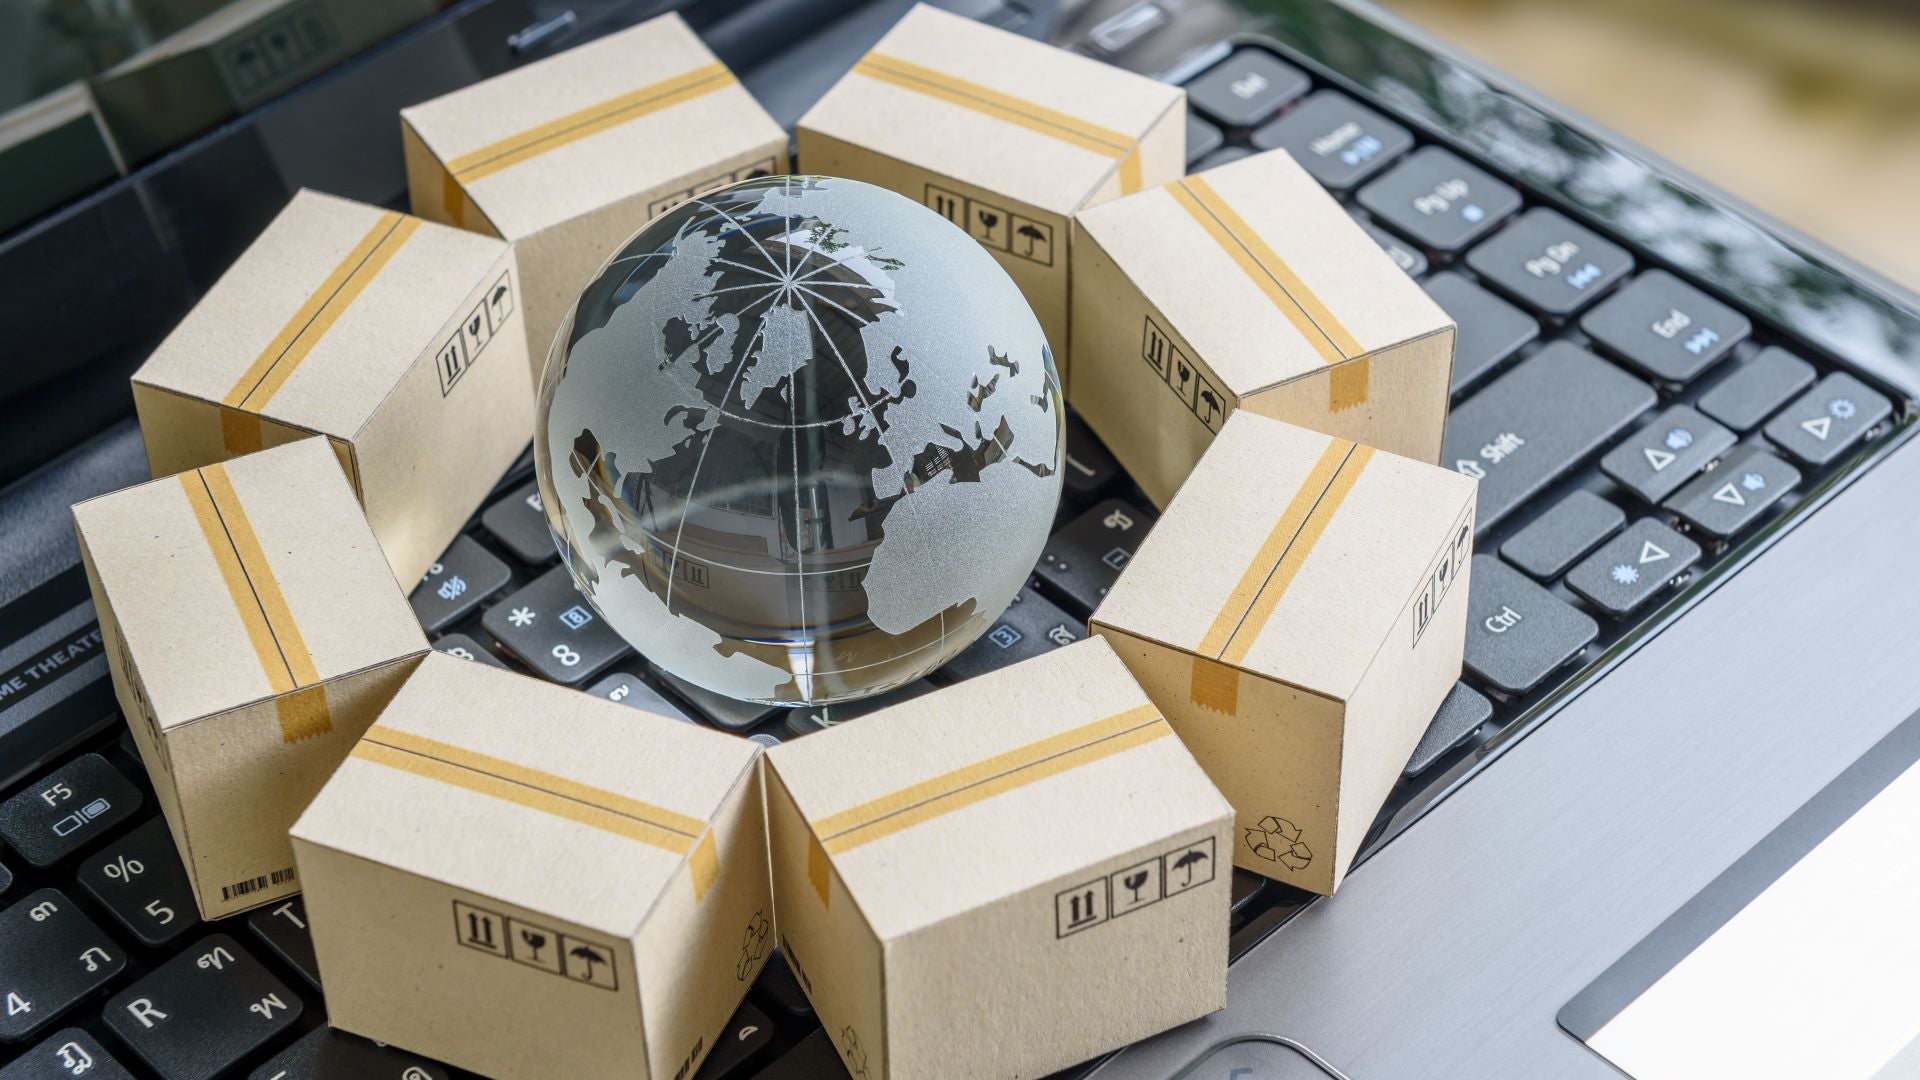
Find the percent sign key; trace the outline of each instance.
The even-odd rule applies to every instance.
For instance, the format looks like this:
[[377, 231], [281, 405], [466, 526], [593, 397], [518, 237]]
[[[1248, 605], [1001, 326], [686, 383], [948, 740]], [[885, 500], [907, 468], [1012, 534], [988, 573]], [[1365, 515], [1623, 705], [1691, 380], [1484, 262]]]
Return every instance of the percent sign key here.
[[156, 817], [141, 825], [85, 863], [79, 875], [83, 886], [131, 933], [143, 943], [152, 947], [170, 942], [200, 923], [193, 895], [163, 818]]

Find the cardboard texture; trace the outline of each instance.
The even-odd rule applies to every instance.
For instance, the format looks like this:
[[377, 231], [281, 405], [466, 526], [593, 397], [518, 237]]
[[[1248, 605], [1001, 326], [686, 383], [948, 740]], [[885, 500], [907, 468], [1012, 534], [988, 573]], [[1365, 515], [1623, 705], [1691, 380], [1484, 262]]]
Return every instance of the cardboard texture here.
[[1042, 1076], [1224, 1006], [1230, 872], [1223, 863], [1230, 809], [1105, 642], [1082, 642], [770, 750], [765, 771], [777, 924], [784, 954], [855, 1079]]
[[1096, 611], [1089, 628], [1113, 647], [1236, 810], [1233, 864], [1314, 893], [1333, 893], [1433, 714], [1458, 677], [1463, 657], [1476, 484], [1459, 474], [1248, 413], [1232, 416]]
[[74, 506], [74, 516], [113, 683], [204, 917], [214, 920], [300, 891], [286, 831], [427, 650], [427, 643], [324, 439], [312, 439], [108, 494]]
[[1275, 149], [1084, 212], [1076, 218], [1073, 257], [1074, 356], [1067, 397], [1158, 507], [1164, 507], [1232, 412], [1244, 409], [1425, 462], [1438, 461], [1449, 396], [1455, 329], [1451, 320], [1286, 152]]
[[773, 943], [758, 745], [691, 724], [437, 653], [427, 658], [292, 830], [331, 1025], [496, 1078], [617, 1077], [681, 1080], [694, 1074], [757, 976]]
[[1062, 379], [1067, 377], [1068, 342], [1069, 218], [1087, 207], [1175, 179], [1185, 170], [1185, 91], [934, 7], [916, 6], [801, 119], [796, 128], [798, 160], [805, 171], [865, 180], [923, 202], [965, 229], [993, 253], [1027, 297], [1050, 342]]
[[618, 247], [649, 220], [699, 193], [755, 176], [788, 172], [787, 135], [675, 13], [401, 111], [403, 141], [412, 210], [423, 217], [505, 238], [515, 246], [524, 278], [532, 380], [537, 383], [561, 323], [594, 273]]
[[533, 397], [526, 380], [517, 272], [512, 251], [503, 243], [365, 205], [303, 190], [228, 270], [133, 376], [133, 392], [152, 471], [158, 477], [318, 434], [328, 436], [397, 578], [415, 582], [444, 550], [532, 437]]

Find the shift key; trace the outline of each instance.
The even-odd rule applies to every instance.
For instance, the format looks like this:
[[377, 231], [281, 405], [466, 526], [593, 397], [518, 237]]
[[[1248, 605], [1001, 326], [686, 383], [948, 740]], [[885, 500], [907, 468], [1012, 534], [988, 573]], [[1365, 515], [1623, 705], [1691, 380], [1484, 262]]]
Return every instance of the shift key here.
[[1448, 420], [1442, 463], [1479, 480], [1478, 531], [1483, 534], [1516, 508], [1583, 461], [1600, 451], [1657, 401], [1654, 389], [1582, 348], [1555, 342], [1527, 359], [1456, 408]]

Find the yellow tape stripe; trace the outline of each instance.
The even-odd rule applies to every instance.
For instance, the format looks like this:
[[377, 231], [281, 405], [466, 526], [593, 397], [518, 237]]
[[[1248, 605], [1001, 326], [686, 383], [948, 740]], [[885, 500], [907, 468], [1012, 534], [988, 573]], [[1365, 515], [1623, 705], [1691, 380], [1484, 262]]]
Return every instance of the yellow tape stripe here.
[[679, 834], [689, 843], [707, 829], [705, 821], [651, 804], [550, 773], [438, 740], [376, 724], [367, 731], [363, 739], [417, 755], [436, 759], [468, 771], [487, 774], [522, 787], [532, 788], [642, 822], [662, 830]]
[[469, 183], [600, 132], [738, 83], [723, 64], [716, 62], [592, 105], [531, 128], [456, 158], [446, 164], [450, 173], [460, 180]]
[[635, 819], [597, 805], [589, 805], [543, 789], [528, 787], [519, 783], [363, 738], [350, 753], [353, 757], [505, 801], [655, 847], [676, 855], [684, 855], [694, 848], [694, 839], [649, 822]]
[[331, 732], [330, 710], [326, 697], [325, 684], [315, 684], [281, 696], [274, 701], [284, 743], [291, 743]]
[[1293, 495], [1251, 560], [1199, 643], [1197, 653], [1209, 657], [1220, 656], [1276, 566], [1355, 445], [1347, 440], [1335, 438], [1330, 442]]
[[1233, 665], [1241, 664], [1267, 622], [1375, 452], [1371, 446], [1359, 445], [1354, 447], [1282, 556], [1219, 657], [1223, 662]]
[[1346, 358], [1280, 284], [1264, 269], [1253, 255], [1232, 232], [1200, 203], [1186, 180], [1172, 182], [1165, 188], [1172, 196], [1238, 265], [1327, 364], [1342, 363]]
[[1312, 321], [1316, 329], [1346, 358], [1357, 357], [1365, 351], [1356, 338], [1286, 262], [1201, 175], [1187, 177], [1185, 182], [1189, 191], [1248, 251], [1262, 268]]
[[896, 833], [963, 808], [1172, 734], [1171, 726], [1157, 716], [1154, 720], [1094, 743], [1083, 745], [1018, 770], [989, 778], [824, 840], [823, 847], [828, 854], [838, 854]]
[[883, 54], [870, 53], [852, 68], [859, 74], [947, 102], [1119, 161], [1123, 195], [1140, 190], [1141, 171], [1136, 140], [1121, 132], [1077, 118], [1069, 114], [928, 67]]
[[277, 643], [256, 595], [202, 473], [195, 471], [179, 474], [179, 481], [220, 572], [232, 602], [242, 622], [262, 670], [274, 694], [282, 694], [294, 689], [296, 684], [286, 660]]
[[308, 686], [319, 682], [320, 676], [271, 565], [223, 465], [212, 465], [202, 470], [206, 485], [274, 638], [297, 685]]

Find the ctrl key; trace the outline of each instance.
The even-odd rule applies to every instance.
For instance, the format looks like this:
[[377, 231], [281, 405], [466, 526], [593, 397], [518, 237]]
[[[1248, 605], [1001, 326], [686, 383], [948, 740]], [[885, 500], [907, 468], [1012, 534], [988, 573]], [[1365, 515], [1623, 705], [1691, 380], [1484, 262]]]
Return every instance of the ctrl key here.
[[1571, 659], [1598, 635], [1598, 623], [1491, 555], [1477, 555], [1473, 562], [1465, 657], [1466, 668], [1495, 688], [1510, 694], [1526, 693]]
[[104, 1010], [104, 1021], [143, 1063], [169, 1080], [210, 1080], [297, 1022], [304, 1003], [231, 937], [215, 933], [159, 967], [108, 1002]]
[[0, 1080], [69, 1080], [73, 1077], [85, 1076], [92, 1080], [133, 1080], [132, 1075], [89, 1034], [79, 1028], [68, 1028], [55, 1033], [0, 1070]]

